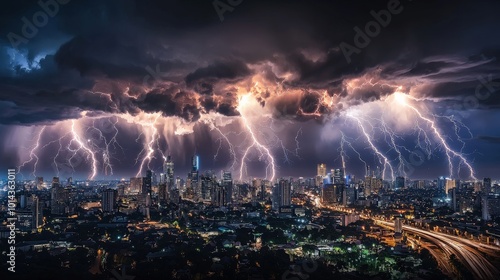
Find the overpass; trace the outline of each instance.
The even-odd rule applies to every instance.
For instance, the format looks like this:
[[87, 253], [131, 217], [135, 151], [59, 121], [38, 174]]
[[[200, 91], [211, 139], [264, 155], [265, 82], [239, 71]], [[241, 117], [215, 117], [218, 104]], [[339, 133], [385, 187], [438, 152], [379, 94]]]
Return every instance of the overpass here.
[[[406, 225], [403, 225], [403, 230], [407, 232], [411, 233], [431, 242], [440, 248], [448, 258], [452, 253], [457, 257], [474, 276], [475, 279], [498, 279], [499, 271], [490, 261], [486, 256], [498, 258], [500, 255], [500, 247], [489, 245], [476, 242], [462, 238], [441, 233], [421, 229]], [[394, 227], [393, 223], [381, 220], [375, 220], [376, 223], [388, 227], [392, 228]], [[438, 263], [443, 264], [443, 261], [448, 261], [438, 259]], [[437, 256], [434, 252], [433, 256]]]

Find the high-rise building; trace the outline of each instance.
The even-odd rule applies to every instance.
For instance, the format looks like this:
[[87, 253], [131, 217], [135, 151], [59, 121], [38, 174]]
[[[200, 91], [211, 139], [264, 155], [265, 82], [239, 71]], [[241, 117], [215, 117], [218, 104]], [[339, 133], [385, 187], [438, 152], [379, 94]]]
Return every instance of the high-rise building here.
[[43, 177], [37, 177], [37, 187], [40, 191], [42, 189], [43, 185], [44, 181], [43, 183]]
[[192, 171], [199, 171], [199, 157], [200, 156], [196, 155], [192, 157]]
[[43, 226], [43, 204], [37, 196], [33, 196], [33, 202], [31, 206], [32, 214], [33, 221], [32, 224], [33, 229], [37, 229]]
[[487, 200], [488, 207], [487, 211], [488, 209], [489, 218], [492, 219], [500, 217], [500, 198], [496, 197], [489, 197]]
[[160, 202], [160, 203], [164, 203], [168, 201], [169, 193], [167, 187], [167, 183], [165, 182], [160, 182], [160, 183], [158, 186], [158, 198]]
[[212, 198], [212, 204], [215, 206], [219, 207], [224, 206], [227, 204], [226, 197], [225, 188], [219, 184], [216, 184], [214, 187]]
[[166, 160], [164, 164], [163, 171], [165, 175], [167, 185], [167, 189], [169, 192], [174, 188], [175, 188], [174, 166], [174, 163], [170, 155], [169, 155]]
[[332, 169], [333, 179], [333, 183], [336, 184], [345, 184], [345, 180], [344, 173], [342, 169], [334, 169], [333, 171]]
[[322, 163], [317, 165], [317, 175], [322, 177], [326, 176], [326, 164]]
[[[337, 205], [344, 202], [343, 199], [343, 198], [345, 194], [347, 200], [347, 196], [346, 192], [344, 195], [344, 191], [345, 185], [343, 184], [324, 184], [322, 189], [321, 198], [322, 203], [326, 205]], [[346, 205], [348, 201], [345, 201]]]
[[445, 195], [448, 195], [451, 189], [456, 188], [457, 184], [456, 181], [448, 178], [446, 179], [445, 188]]
[[316, 185], [317, 186], [319, 187], [321, 184], [323, 180], [323, 179], [326, 175], [326, 164], [322, 163], [317, 165]]
[[258, 192], [261, 190], [262, 180], [257, 178], [255, 178], [252, 180], [252, 184], [250, 190], [251, 194], [252, 202], [255, 202], [257, 199]]
[[403, 177], [399, 176], [395, 178], [394, 186], [395, 190], [397, 190], [401, 189], [405, 187], [405, 178]]
[[350, 205], [354, 203], [356, 199], [356, 189], [352, 186], [346, 186], [345, 191], [345, 199], [346, 205]]
[[492, 192], [491, 183], [491, 178], [484, 178], [483, 181], [483, 192], [486, 194], [488, 194]]
[[482, 218], [484, 221], [488, 221], [491, 220], [490, 213], [489, 209], [488, 196], [484, 194], [482, 194], [481, 197], [482, 214]]
[[114, 212], [116, 204], [116, 200], [117, 196], [116, 190], [111, 189], [107, 189], [102, 192], [102, 199], [101, 203], [102, 211], [105, 212]]
[[291, 204], [291, 185], [289, 181], [284, 179], [280, 179], [278, 183], [279, 184], [276, 184], [273, 190], [273, 208], [278, 209], [281, 207], [286, 206], [290, 206]]
[[352, 181], [353, 183], [355, 180], [354, 176], [352, 175], [346, 175], [345, 178], [345, 183], [346, 185], [350, 185]]
[[458, 210], [457, 199], [457, 188], [452, 188], [450, 192], [451, 196], [450, 202], [451, 206], [450, 208], [455, 212], [459, 211]]
[[165, 173], [160, 173], [160, 178], [159, 182], [160, 184], [165, 183], [166, 185], [167, 181], [167, 178]]
[[425, 181], [423, 180], [419, 180], [417, 184], [417, 188], [420, 189], [424, 189], [425, 187]]
[[446, 179], [444, 176], [442, 176], [437, 179], [437, 187], [438, 191], [439, 191], [443, 194], [445, 193]]
[[364, 197], [367, 197], [371, 195], [372, 189], [372, 177], [370, 176], [365, 176], [364, 187]]
[[18, 209], [15, 211], [16, 219], [17, 217], [16, 227], [18, 227], [18, 230], [22, 232], [31, 232], [33, 229], [33, 220], [32, 211], [27, 209]]
[[170, 155], [168, 155], [166, 161], [164, 162], [163, 171], [168, 177], [170, 176], [174, 176], [174, 163]]
[[328, 183], [329, 184], [324, 184], [321, 190], [321, 200], [322, 204], [327, 205], [329, 206], [334, 204], [336, 201], [335, 190], [336, 192], [336, 187], [334, 184]]
[[230, 171], [223, 171], [222, 174], [222, 179], [221, 184], [224, 189], [224, 190], [226, 197], [225, 201], [229, 204], [232, 203], [233, 190], [233, 186], [232, 175]]
[[190, 193], [191, 191], [193, 195], [193, 199], [197, 200], [201, 198], [202, 194], [201, 182], [199, 176], [199, 165], [200, 161], [199, 160], [199, 156], [196, 155], [192, 157], [192, 169], [188, 175], [188, 179], [190, 179], [190, 181], [187, 187], [190, 188]]
[[378, 194], [382, 188], [383, 186], [383, 180], [381, 178], [373, 176], [371, 179], [371, 185], [370, 183], [371, 191], [372, 192]]
[[61, 215], [65, 213], [66, 213], [66, 204], [68, 196], [64, 188], [60, 185], [59, 178], [60, 177], [54, 177], [52, 181], [51, 196], [51, 214], [57, 215]]
[[130, 177], [130, 182], [128, 194], [135, 195], [139, 194], [142, 191], [143, 187], [143, 178], [141, 177], [132, 177], [131, 179]]
[[291, 185], [289, 181], [287, 180], [280, 180], [279, 184], [280, 188], [280, 202], [281, 200], [280, 206], [290, 206], [291, 204]]
[[212, 193], [214, 189], [215, 179], [213, 175], [209, 172], [208, 172], [200, 177], [201, 185], [201, 199], [207, 201], [211, 201], [212, 199]]
[[141, 194], [145, 195], [147, 194], [151, 194], [152, 188], [152, 181], [153, 173], [150, 169], [146, 171], [146, 175], [147, 176], [143, 177], [143, 182], [142, 187]]

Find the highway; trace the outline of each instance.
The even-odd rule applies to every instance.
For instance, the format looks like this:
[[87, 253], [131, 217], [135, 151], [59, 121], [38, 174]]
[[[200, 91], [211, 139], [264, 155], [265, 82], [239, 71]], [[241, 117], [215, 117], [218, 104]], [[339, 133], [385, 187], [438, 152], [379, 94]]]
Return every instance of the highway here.
[[[416, 228], [411, 226], [403, 225], [403, 230], [411, 233], [416, 234], [440, 247], [448, 256], [454, 254], [469, 270], [473, 274], [475, 279], [498, 279], [499, 271], [484, 255], [498, 256], [500, 249], [499, 247], [483, 244], [458, 237], [452, 236], [445, 234]], [[393, 223], [380, 220], [374, 220], [379, 224], [390, 227], [394, 227]]]

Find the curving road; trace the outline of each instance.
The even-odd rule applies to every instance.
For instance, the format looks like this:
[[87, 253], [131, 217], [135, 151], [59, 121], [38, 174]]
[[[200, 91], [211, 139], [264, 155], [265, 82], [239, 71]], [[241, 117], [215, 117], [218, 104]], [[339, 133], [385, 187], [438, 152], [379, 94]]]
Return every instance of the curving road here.
[[[448, 255], [454, 254], [472, 273], [476, 279], [498, 279], [499, 271], [483, 254], [494, 255], [498, 255], [499, 248], [491, 245], [482, 244], [458, 237], [452, 236], [446, 234], [424, 230], [405, 225], [403, 225], [403, 230], [416, 234], [430, 241], [440, 247]], [[378, 223], [389, 227], [393, 227], [393, 223], [380, 220], [374, 220]]]

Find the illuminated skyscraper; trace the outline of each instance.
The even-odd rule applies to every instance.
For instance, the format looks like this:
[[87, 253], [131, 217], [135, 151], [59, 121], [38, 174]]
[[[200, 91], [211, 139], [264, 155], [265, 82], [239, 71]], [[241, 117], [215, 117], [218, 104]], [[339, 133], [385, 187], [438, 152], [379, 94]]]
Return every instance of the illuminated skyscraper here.
[[289, 181], [284, 179], [280, 179], [277, 185], [276, 184], [273, 190], [273, 208], [278, 209], [281, 207], [286, 206], [290, 206], [291, 204], [291, 185]]
[[199, 157], [200, 156], [196, 155], [192, 157], [192, 171], [199, 171]]
[[190, 189], [190, 191], [192, 194], [192, 199], [197, 200], [202, 198], [202, 187], [199, 174], [199, 165], [200, 163], [199, 156], [195, 155], [192, 158], [192, 168], [188, 175], [189, 182], [186, 186]]
[[445, 177], [443, 176], [442, 176], [438, 178], [437, 182], [437, 186], [438, 192], [439, 190], [442, 194], [445, 193], [446, 181]]
[[139, 194], [142, 190], [143, 188], [143, 178], [141, 177], [133, 177], [131, 178], [130, 179], [130, 184], [128, 190], [128, 194], [135, 195]]
[[332, 180], [334, 184], [345, 184], [345, 180], [344, 173], [342, 169], [334, 169], [333, 171], [332, 169], [333, 179], [334, 180]]
[[322, 177], [326, 176], [326, 164], [322, 163], [317, 165], [317, 175]]
[[323, 179], [326, 175], [326, 164], [322, 163], [317, 165], [316, 185], [316, 186], [320, 186], [323, 180]]
[[449, 179], [447, 177], [445, 185], [445, 195], [448, 195], [451, 190], [452, 189], [456, 187], [456, 185], [457, 185], [455, 180]]
[[166, 160], [163, 167], [163, 171], [165, 174], [166, 180], [168, 187], [169, 191], [170, 190], [174, 187], [175, 180], [174, 175], [174, 163], [172, 160], [171, 156], [169, 155]]
[[33, 229], [36, 229], [42, 227], [43, 223], [43, 204], [37, 196], [33, 196], [33, 201], [31, 206], [32, 214], [33, 221], [32, 224]]
[[222, 179], [221, 184], [224, 189], [224, 190], [226, 197], [225, 199], [226, 203], [232, 203], [233, 190], [233, 186], [232, 175], [230, 171], [223, 171], [222, 174]]

